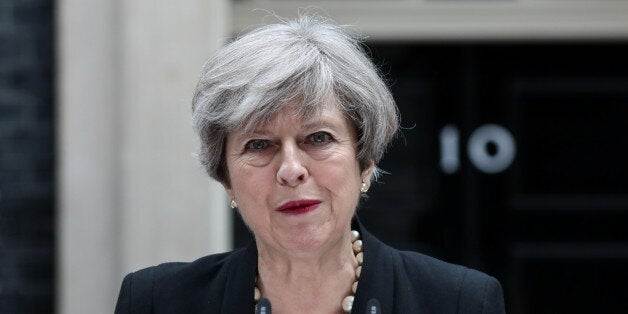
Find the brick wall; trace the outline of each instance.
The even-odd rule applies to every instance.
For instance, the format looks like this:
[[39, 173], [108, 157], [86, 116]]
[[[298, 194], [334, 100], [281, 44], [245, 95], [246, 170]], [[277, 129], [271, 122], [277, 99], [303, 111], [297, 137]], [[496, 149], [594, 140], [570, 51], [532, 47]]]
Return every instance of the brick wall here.
[[49, 0], [1, 0], [0, 5], [0, 313], [53, 313], [54, 287], [54, 163], [53, 48], [53, 3]]

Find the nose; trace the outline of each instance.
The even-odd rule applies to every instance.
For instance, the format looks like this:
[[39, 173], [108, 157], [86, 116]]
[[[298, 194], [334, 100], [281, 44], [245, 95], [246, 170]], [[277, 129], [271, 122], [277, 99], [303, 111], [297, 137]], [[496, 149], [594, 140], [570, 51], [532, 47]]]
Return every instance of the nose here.
[[304, 163], [304, 156], [296, 144], [292, 143], [288, 144], [283, 144], [281, 152], [281, 163], [277, 172], [277, 180], [280, 185], [285, 186], [285, 185], [295, 187], [305, 182], [309, 176], [308, 171]]

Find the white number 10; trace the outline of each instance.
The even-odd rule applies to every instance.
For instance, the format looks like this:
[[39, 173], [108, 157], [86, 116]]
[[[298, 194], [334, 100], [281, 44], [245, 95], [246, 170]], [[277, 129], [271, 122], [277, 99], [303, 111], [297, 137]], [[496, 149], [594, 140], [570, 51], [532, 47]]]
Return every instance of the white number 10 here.
[[[485, 173], [492, 174], [501, 172], [508, 168], [514, 159], [516, 154], [516, 147], [514, 138], [510, 132], [504, 127], [494, 124], [485, 124], [473, 131], [469, 138], [467, 145], [467, 153], [470, 161], [476, 168]], [[458, 171], [460, 166], [459, 151], [459, 145], [460, 139], [459, 132], [456, 126], [449, 124], [444, 126], [439, 135], [440, 141], [440, 166], [443, 172], [447, 174], [452, 174]], [[491, 151], [490, 145], [493, 146]]]

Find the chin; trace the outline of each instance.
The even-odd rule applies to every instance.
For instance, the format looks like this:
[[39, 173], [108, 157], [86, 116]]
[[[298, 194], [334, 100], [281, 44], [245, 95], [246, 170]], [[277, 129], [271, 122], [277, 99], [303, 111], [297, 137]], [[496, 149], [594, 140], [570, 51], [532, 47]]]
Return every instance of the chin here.
[[319, 228], [312, 229], [306, 227], [306, 229], [300, 228], [297, 230], [292, 230], [290, 235], [288, 239], [288, 248], [298, 251], [310, 251], [318, 249], [324, 246], [329, 241], [329, 237], [325, 234], [321, 232]]

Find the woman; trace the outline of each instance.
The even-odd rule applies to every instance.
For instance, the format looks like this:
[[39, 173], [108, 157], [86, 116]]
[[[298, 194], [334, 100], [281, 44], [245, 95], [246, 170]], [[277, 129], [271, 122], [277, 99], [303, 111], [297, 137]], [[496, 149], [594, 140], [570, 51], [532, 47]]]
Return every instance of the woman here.
[[205, 66], [193, 100], [193, 120], [201, 140], [200, 159], [210, 176], [222, 183], [229, 196], [231, 208], [237, 209], [256, 239], [248, 246], [232, 252], [208, 256], [193, 262], [163, 264], [130, 274], [124, 279], [115, 313], [253, 313], [260, 298], [264, 299], [264, 311], [270, 302], [275, 313], [378, 313], [504, 313], [501, 286], [495, 279], [476, 271], [446, 263], [417, 253], [397, 251], [380, 242], [363, 228], [354, 216], [361, 195], [365, 194], [378, 174], [377, 164], [398, 128], [398, 112], [389, 90], [355, 38], [338, 26], [315, 17], [304, 16], [294, 21], [261, 27], [229, 44], [212, 57]]

